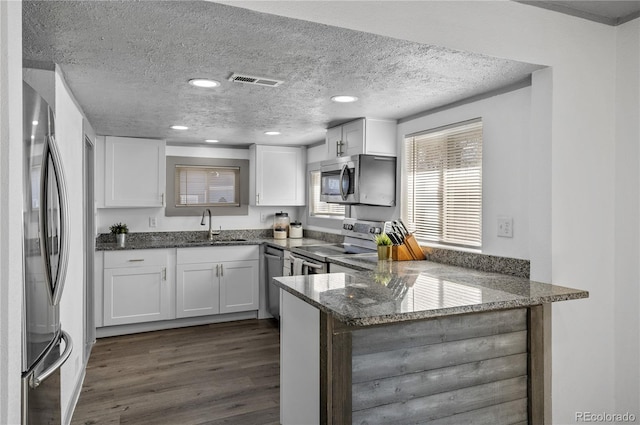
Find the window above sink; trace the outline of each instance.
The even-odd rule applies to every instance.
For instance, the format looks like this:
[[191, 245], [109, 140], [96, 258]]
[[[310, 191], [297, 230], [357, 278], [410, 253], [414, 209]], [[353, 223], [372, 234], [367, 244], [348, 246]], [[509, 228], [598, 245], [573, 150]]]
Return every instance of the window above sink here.
[[167, 199], [165, 211], [165, 216], [197, 216], [202, 214], [203, 208], [210, 209], [212, 215], [217, 216], [248, 215], [249, 193], [249, 161], [241, 159], [231, 159], [166, 156], [166, 186]]

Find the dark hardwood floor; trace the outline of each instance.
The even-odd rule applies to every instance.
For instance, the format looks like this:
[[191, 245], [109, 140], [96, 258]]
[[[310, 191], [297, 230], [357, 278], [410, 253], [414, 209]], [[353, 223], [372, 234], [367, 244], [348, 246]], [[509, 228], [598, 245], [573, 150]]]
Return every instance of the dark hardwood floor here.
[[269, 320], [248, 320], [243, 321], [168, 330], [99, 339], [91, 354], [82, 391], [72, 421], [72, 425], [87, 424], [207, 424], [211, 425], [226, 424], [242, 425], [279, 424], [279, 340], [276, 323]]

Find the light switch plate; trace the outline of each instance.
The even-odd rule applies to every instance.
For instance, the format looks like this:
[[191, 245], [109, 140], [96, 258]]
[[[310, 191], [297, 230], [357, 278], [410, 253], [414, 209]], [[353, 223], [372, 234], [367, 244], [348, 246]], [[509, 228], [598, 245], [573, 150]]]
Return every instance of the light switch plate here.
[[502, 237], [513, 238], [513, 219], [510, 217], [498, 217], [497, 224], [498, 229], [497, 234], [498, 237]]

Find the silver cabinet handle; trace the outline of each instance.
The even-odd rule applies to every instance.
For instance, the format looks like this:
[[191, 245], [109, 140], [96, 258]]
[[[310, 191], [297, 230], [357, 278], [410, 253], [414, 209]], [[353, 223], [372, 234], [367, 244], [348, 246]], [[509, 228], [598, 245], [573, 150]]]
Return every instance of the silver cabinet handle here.
[[73, 348], [73, 344], [72, 340], [70, 336], [66, 331], [62, 331], [61, 335], [61, 339], [65, 341], [65, 348], [61, 356], [48, 368], [39, 375], [37, 377], [32, 375], [29, 381], [29, 386], [35, 389], [54, 372], [64, 364], [69, 357], [71, 353]]
[[131, 259], [127, 261], [131, 262], [142, 262], [145, 260], [143, 259]]
[[167, 279], [167, 277], [166, 268], [163, 268], [162, 273], [162, 277], [165, 282]]
[[165, 195], [163, 192], [161, 195], [161, 205], [164, 206], [165, 206]]
[[[49, 135], [45, 139], [42, 161], [39, 217], [40, 221], [40, 249], [45, 261], [45, 270], [52, 304], [57, 306], [62, 295], [68, 262], [69, 246], [68, 234], [69, 228], [67, 188], [59, 150], [53, 136]], [[54, 210], [49, 204], [49, 159], [50, 157], [58, 195], [58, 203], [60, 219], [59, 251], [56, 265], [51, 264], [50, 248], [50, 241], [54, 240], [53, 235], [49, 236], [50, 222], [47, 215]], [[54, 279], [53, 274], [54, 267], [57, 271]]]
[[336, 142], [336, 156], [339, 157], [343, 155], [343, 151], [342, 148], [344, 144], [345, 143], [341, 140], [337, 141]]
[[260, 203], [260, 198], [259, 194], [260, 193], [256, 194], [256, 205], [259, 205]]
[[218, 263], [216, 266], [216, 277], [219, 277], [220, 275], [219, 270], [220, 266]]
[[224, 276], [223, 265], [222, 263], [220, 266], [220, 271], [221, 271], [220, 275], [223, 276]]

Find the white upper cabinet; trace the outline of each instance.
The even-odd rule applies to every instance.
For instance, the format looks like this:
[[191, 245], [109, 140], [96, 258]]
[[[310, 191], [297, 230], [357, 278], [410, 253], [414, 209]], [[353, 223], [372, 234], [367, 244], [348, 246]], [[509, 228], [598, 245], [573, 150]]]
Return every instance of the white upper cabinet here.
[[336, 127], [329, 128], [326, 133], [327, 157], [329, 159], [337, 157], [364, 154], [390, 156], [396, 156], [396, 121], [362, 118]]
[[165, 198], [166, 176], [165, 140], [116, 137], [106, 136], [105, 141], [105, 154], [104, 173], [105, 177], [104, 196], [104, 207], [164, 207]]
[[305, 205], [305, 189], [306, 147], [289, 147], [258, 145], [252, 145], [250, 149], [251, 171], [252, 172], [250, 198], [252, 205], [263, 206], [300, 206]]

